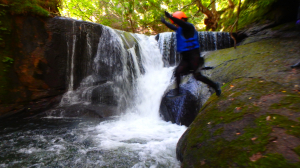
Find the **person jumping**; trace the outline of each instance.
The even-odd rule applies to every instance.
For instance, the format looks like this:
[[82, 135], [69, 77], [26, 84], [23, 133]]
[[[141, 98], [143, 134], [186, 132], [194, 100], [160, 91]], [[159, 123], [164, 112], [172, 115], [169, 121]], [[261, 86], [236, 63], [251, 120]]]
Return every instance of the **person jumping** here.
[[200, 56], [200, 45], [198, 39], [198, 33], [195, 28], [193, 24], [187, 22], [187, 17], [184, 12], [178, 11], [172, 14], [165, 11], [165, 16], [170, 19], [173, 24], [169, 23], [170, 22], [165, 21], [164, 17], [161, 18], [161, 22], [165, 24], [169, 28], [176, 32], [177, 46], [177, 50], [181, 55], [182, 60], [176, 68], [175, 71], [176, 82], [177, 86], [176, 91], [176, 95], [180, 94], [180, 89], [181, 75], [186, 74], [193, 73], [194, 78], [212, 87], [215, 91], [217, 96], [221, 96], [221, 89], [219, 83], [213, 81], [206, 77], [202, 75], [200, 71], [196, 70], [204, 65], [204, 58]]

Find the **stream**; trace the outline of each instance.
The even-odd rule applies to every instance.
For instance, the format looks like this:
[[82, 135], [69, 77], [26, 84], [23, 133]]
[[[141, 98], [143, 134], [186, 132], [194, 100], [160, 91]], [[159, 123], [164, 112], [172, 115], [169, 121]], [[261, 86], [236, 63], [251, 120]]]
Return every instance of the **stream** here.
[[[26, 118], [18, 121], [1, 124], [0, 129], [0, 167], [107, 167], [130, 167], [137, 168], [152, 167], [150, 168], [160, 167], [173, 168], [180, 167], [180, 163], [176, 158], [176, 145], [178, 140], [186, 129], [186, 127], [163, 121], [159, 115], [159, 108], [161, 99], [166, 89], [170, 83], [174, 67], [164, 67], [158, 45], [154, 38], [141, 35], [136, 35], [141, 46], [148, 46], [143, 49], [143, 62], [145, 73], [137, 77], [135, 87], [135, 94], [131, 106], [126, 109], [119, 115], [105, 118], [99, 121], [87, 120], [81, 118], [60, 116], [60, 117], [50, 115], [42, 118]], [[72, 96], [78, 96], [69, 92], [67, 95], [73, 101]]]

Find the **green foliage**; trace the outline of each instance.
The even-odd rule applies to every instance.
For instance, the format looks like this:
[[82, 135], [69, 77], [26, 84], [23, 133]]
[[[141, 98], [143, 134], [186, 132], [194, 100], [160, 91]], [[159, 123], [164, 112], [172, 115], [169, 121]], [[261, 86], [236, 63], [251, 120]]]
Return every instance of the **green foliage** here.
[[3, 68], [4, 66], [3, 70], [4, 72], [8, 71], [9, 67], [10, 68], [14, 61], [15, 60], [9, 57], [4, 57], [2, 61], [4, 64]]
[[9, 57], [3, 57], [5, 58], [1, 61], [4, 63], [7, 63], [12, 64], [14, 61], [15, 60]]
[[[204, 15], [200, 13], [198, 8], [195, 3], [195, 1], [187, 0], [175, 0], [171, 1], [157, 0], [147, 0], [143, 1], [131, 0], [127, 1], [121, 0], [104, 0], [100, 1], [96, 0], [64, 0], [60, 9], [61, 14], [64, 16], [71, 17], [82, 20], [95, 22], [115, 28], [127, 31], [144, 33], [153, 34], [164, 31], [169, 31], [165, 26], [161, 24], [160, 20], [161, 16], [164, 16], [164, 10], [172, 13], [179, 10], [185, 12], [189, 18], [189, 22], [195, 24], [198, 28], [202, 26], [203, 28], [203, 23]], [[210, 4], [210, 0], [203, 0], [203, 4], [208, 5]], [[218, 0], [218, 2], [223, 2], [220, 0]]]
[[[265, 15], [270, 9], [274, 3], [278, 1], [279, 0], [267, 0], [269, 1], [263, 0], [244, 0], [246, 1], [242, 2], [241, 9], [238, 22], [238, 29], [241, 29], [250, 24], [254, 22], [261, 21], [265, 20]], [[220, 29], [222, 28], [227, 31], [228, 31], [230, 30], [230, 26], [233, 25], [237, 17], [237, 12], [238, 4], [237, 2], [234, 10], [229, 10], [225, 12], [221, 15], [220, 25]]]
[[31, 14], [48, 17], [50, 14], [58, 14], [58, 9], [57, 9], [60, 3], [60, 0], [15, 0], [0, 0], [1, 6], [6, 8], [6, 10], [10, 12], [12, 14]]
[[[212, 2], [215, 2], [217, 11], [220, 16], [219, 30], [224, 29], [228, 31], [230, 26], [233, 24], [236, 18], [239, 0], [232, 0], [233, 6], [229, 6], [229, 1], [219, 0], [203, 0], [199, 1], [187, 0], [166, 0], [168, 1], [160, 0], [146, 0], [142, 1], [132, 0], [127, 1], [121, 0], [63, 0], [61, 8], [59, 10], [63, 16], [71, 17], [82, 20], [94, 22], [109, 26], [113, 28], [132, 32], [136, 32], [150, 34], [154, 34], [165, 31], [169, 31], [160, 21], [160, 17], [164, 15], [164, 10], [172, 13], [176, 11], [182, 11], [186, 13], [189, 18], [189, 22], [193, 23], [198, 30], [205, 30], [204, 19], [207, 17], [200, 11], [203, 11], [196, 2], [201, 2], [204, 7], [211, 11], [212, 9]], [[261, 19], [271, 6], [271, 5], [278, 0], [246, 0], [242, 2], [239, 24], [239, 29], [246, 25]]]

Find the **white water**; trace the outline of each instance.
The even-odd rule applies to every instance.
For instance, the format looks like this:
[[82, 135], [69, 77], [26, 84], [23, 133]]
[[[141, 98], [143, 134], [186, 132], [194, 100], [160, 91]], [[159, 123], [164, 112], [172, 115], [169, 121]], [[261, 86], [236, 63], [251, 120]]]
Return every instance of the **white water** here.
[[[134, 87], [134, 99], [129, 101], [133, 102], [129, 109], [123, 109], [122, 115], [111, 118], [96, 124], [78, 120], [78, 125], [74, 124], [74, 119], [65, 117], [51, 117], [35, 122], [22, 125], [19, 132], [0, 132], [0, 138], [3, 142], [0, 146], [0, 150], [4, 150], [8, 153], [7, 158], [11, 156], [16, 156], [7, 163], [7, 159], [0, 160], [0, 167], [43, 167], [47, 166], [52, 167], [111, 167], [154, 168], [158, 167], [173, 168], [179, 168], [180, 164], [176, 157], [176, 146], [179, 139], [186, 129], [186, 127], [163, 121], [159, 115], [159, 108], [162, 97], [166, 89], [170, 83], [174, 67], [164, 68], [161, 54], [157, 42], [153, 37], [135, 34], [135, 38], [139, 41], [142, 62], [145, 73], [138, 73]], [[71, 102], [78, 102], [74, 97], [67, 100]], [[138, 69], [137, 61], [134, 61], [135, 69]], [[127, 52], [135, 52], [131, 47]], [[68, 94], [72, 97], [76, 94]], [[21, 145], [16, 146], [16, 143]]]
[[126, 113], [118, 119], [114, 121], [109, 121], [103, 122], [94, 128], [89, 129], [97, 134], [94, 137], [98, 144], [99, 148], [107, 150], [116, 150], [125, 148], [127, 151], [137, 153], [140, 161], [132, 167], [147, 167], [151, 165], [150, 167], [155, 167], [158, 165], [163, 165], [169, 167], [179, 167], [179, 163], [176, 159], [176, 153], [175, 153], [177, 141], [186, 129], [186, 127], [163, 121], [159, 116], [159, 108], [161, 99], [163, 94], [170, 82], [173, 68], [164, 68], [161, 55], [154, 37], [149, 38], [141, 35], [137, 35], [143, 52], [143, 63], [145, 70], [145, 74], [141, 76], [137, 79], [137, 85], [135, 99], [135, 104], [131, 109], [127, 109]]

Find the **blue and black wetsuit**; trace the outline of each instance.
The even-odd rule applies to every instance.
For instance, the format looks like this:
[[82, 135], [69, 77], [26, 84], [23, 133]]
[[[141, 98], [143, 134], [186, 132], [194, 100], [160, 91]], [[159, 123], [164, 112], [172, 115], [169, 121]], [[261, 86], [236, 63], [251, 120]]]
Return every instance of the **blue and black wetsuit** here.
[[162, 21], [167, 27], [175, 31], [176, 31], [177, 45], [177, 52], [180, 52], [182, 59], [178, 66], [177, 66], [175, 70], [175, 74], [178, 92], [179, 92], [179, 87], [181, 80], [181, 75], [185, 75], [191, 73], [193, 73], [195, 79], [200, 81], [208, 85], [220, 93], [220, 89], [217, 83], [214, 82], [208, 78], [202, 75], [200, 71], [196, 70], [204, 65], [204, 58], [200, 56], [200, 48], [198, 38], [198, 34], [193, 24], [189, 23], [177, 18], [171, 17], [170, 18], [173, 22], [179, 26], [180, 27], [177, 27], [170, 23], [163, 20]]

